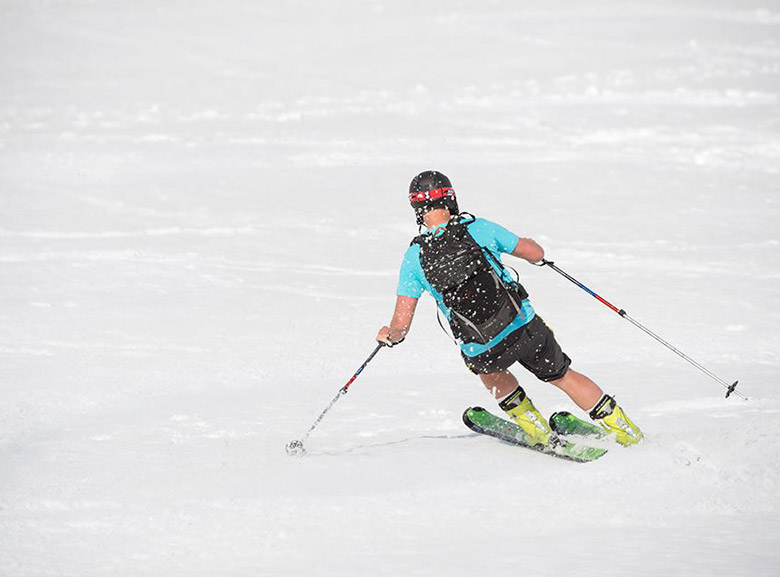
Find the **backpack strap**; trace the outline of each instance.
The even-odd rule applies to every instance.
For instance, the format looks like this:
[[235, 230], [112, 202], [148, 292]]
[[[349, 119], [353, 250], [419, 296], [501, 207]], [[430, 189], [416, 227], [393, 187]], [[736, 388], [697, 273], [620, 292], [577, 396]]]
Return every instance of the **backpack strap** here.
[[[452, 216], [449, 222], [444, 226], [457, 225], [462, 225], [466, 227], [477, 219], [473, 214], [466, 212], [462, 212]], [[426, 233], [424, 232], [413, 238], [409, 246], [417, 245], [421, 245], [427, 235], [432, 233]], [[470, 217], [466, 220], [462, 220], [466, 217]]]

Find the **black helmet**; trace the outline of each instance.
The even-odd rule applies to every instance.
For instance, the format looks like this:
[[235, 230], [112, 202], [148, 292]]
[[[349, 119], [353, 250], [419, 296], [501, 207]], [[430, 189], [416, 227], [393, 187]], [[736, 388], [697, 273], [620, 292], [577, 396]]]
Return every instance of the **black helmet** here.
[[418, 226], [423, 224], [423, 215], [427, 212], [436, 208], [447, 208], [453, 216], [459, 214], [458, 206], [455, 192], [448, 177], [438, 171], [425, 171], [414, 177], [409, 186], [409, 200], [415, 213]]

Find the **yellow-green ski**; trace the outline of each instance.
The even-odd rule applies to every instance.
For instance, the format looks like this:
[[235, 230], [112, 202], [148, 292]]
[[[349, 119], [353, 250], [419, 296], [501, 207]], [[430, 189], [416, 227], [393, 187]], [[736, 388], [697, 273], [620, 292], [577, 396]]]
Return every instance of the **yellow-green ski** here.
[[566, 411], [554, 412], [550, 417], [549, 424], [553, 431], [560, 435], [576, 435], [597, 438], [605, 437], [609, 434], [606, 430], [599, 426], [579, 418]]
[[592, 447], [561, 439], [554, 435], [548, 444], [534, 444], [532, 440], [522, 428], [516, 424], [496, 416], [481, 407], [467, 408], [463, 415], [463, 422], [474, 432], [491, 436], [512, 444], [534, 450], [547, 455], [576, 462], [588, 462], [596, 460], [607, 453], [607, 449]]

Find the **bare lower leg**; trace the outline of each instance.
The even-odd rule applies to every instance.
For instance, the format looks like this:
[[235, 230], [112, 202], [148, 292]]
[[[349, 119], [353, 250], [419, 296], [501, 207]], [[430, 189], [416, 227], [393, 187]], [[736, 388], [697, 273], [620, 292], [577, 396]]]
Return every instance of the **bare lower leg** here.
[[598, 401], [603, 396], [603, 391], [596, 383], [586, 376], [571, 369], [569, 369], [562, 378], [550, 382], [565, 392], [572, 400], [576, 404], [583, 410], [590, 410]]
[[484, 385], [493, 395], [497, 399], [505, 397], [514, 391], [519, 386], [516, 378], [508, 371], [501, 371], [489, 374], [484, 374], [478, 375]]

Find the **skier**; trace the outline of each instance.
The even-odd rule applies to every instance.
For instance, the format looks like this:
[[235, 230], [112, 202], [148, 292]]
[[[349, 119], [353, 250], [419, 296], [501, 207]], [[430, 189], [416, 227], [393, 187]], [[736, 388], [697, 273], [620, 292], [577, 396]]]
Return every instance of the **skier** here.
[[626, 446], [638, 443], [644, 436], [616, 402], [588, 377], [570, 368], [570, 359], [562, 350], [551, 331], [533, 309], [524, 288], [505, 270], [501, 262], [501, 253], [507, 253], [532, 263], [539, 263], [545, 257], [543, 248], [531, 238], [521, 238], [497, 224], [459, 211], [455, 192], [449, 179], [439, 171], [425, 171], [416, 176], [409, 186], [409, 198], [419, 226], [427, 229], [412, 241], [402, 260], [395, 310], [389, 326], [383, 326], [377, 334], [376, 341], [392, 346], [403, 341], [410, 328], [419, 298], [425, 290], [433, 296], [460, 344], [462, 358], [471, 372], [478, 375], [486, 388], [493, 394], [502, 410], [527, 433], [534, 444], [548, 445], [556, 440], [555, 434], [508, 368], [517, 361], [542, 381], [549, 382], [562, 390], [601, 427], [614, 434], [617, 442]]

